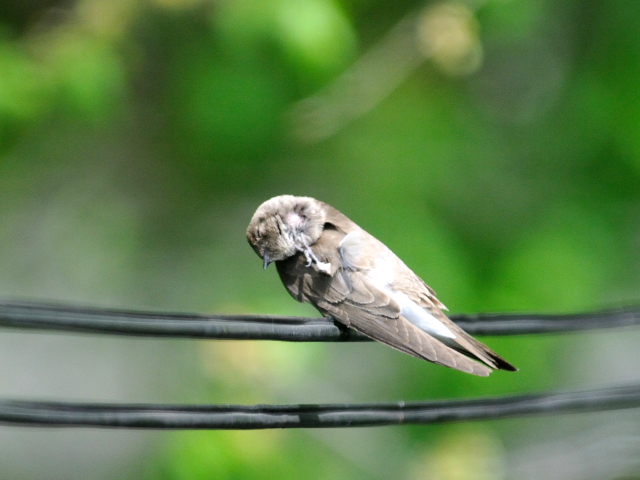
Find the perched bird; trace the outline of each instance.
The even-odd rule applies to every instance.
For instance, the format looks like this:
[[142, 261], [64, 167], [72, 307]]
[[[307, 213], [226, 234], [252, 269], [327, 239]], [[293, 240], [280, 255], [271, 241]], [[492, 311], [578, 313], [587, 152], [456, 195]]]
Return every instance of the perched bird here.
[[345, 326], [412, 356], [475, 375], [488, 376], [494, 368], [512, 371], [518, 370], [486, 346], [467, 334], [441, 311], [446, 308], [436, 297], [435, 292], [387, 247], [330, 205], [309, 197], [281, 195], [264, 202], [256, 211], [247, 229], [247, 238], [253, 249], [263, 260], [265, 269], [274, 261], [284, 286], [297, 301], [310, 303], [324, 315], [332, 317]]

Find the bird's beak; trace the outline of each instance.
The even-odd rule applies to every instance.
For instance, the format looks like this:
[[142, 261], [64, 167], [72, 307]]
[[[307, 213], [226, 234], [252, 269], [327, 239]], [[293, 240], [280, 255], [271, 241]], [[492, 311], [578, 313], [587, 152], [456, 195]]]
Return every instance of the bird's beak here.
[[263, 257], [264, 265], [264, 269], [266, 270], [271, 262], [269, 258], [269, 256], [267, 252], [265, 250]]

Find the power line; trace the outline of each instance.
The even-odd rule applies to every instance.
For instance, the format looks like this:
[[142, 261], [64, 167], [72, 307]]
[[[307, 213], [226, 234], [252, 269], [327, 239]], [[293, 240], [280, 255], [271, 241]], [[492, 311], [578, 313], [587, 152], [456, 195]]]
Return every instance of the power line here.
[[[547, 393], [463, 400], [459, 399], [411, 403], [335, 405], [267, 405], [245, 406], [223, 405], [140, 405], [18, 401], [0, 401], [0, 423], [27, 426], [46, 426], [165, 429], [253, 429], [276, 428], [320, 428], [438, 423], [561, 413], [597, 411], [640, 407], [640, 385], [597, 390]], [[262, 315], [208, 315], [150, 312], [6, 301], [0, 301], [0, 327], [86, 333], [188, 338], [305, 341], [359, 341], [367, 339], [358, 333], [339, 326], [329, 319]], [[497, 314], [453, 315], [452, 319], [468, 332], [477, 335], [518, 335], [540, 333], [555, 333], [640, 325], [640, 308], [620, 308], [601, 312], [562, 315], [530, 314]]]
[[190, 405], [106, 404], [16, 401], [0, 401], [0, 424], [27, 426], [158, 429], [259, 429], [282, 428], [331, 428], [446, 423], [462, 421], [495, 419], [528, 416], [640, 408], [640, 384], [595, 390], [519, 395], [489, 398], [444, 400], [409, 403], [405, 402], [343, 405], [261, 405], [249, 406], [227, 405]]
[[[269, 340], [307, 342], [365, 341], [369, 339], [353, 331], [342, 327], [327, 318], [314, 318], [268, 315], [208, 315], [136, 311], [5, 301], [0, 301], [0, 327], [8, 328], [123, 335], [215, 339]], [[596, 312], [573, 314], [524, 314], [498, 313], [463, 315], [452, 315], [451, 319], [472, 335], [516, 335], [571, 332], [575, 331], [633, 326], [640, 324], [640, 307], [629, 307]]]

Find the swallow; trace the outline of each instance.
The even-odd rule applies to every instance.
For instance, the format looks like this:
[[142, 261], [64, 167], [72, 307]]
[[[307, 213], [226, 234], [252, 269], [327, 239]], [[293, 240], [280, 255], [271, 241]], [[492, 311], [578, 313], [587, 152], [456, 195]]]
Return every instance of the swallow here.
[[283, 195], [272, 198], [260, 205], [251, 220], [247, 230], [247, 238], [251, 246], [262, 260], [264, 269], [274, 262], [285, 288], [296, 301], [312, 304], [322, 314], [373, 339], [412, 356], [474, 375], [487, 376], [494, 370], [517, 371], [515, 367], [489, 348], [466, 333], [442, 312], [447, 309], [437, 298], [435, 292], [386, 246], [333, 207], [314, 198]]

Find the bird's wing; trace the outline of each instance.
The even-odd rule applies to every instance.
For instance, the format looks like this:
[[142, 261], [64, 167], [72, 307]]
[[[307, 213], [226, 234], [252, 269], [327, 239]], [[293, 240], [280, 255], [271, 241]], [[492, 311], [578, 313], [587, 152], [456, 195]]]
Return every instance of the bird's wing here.
[[490, 368], [471, 359], [440, 341], [401, 316], [401, 308], [395, 300], [371, 281], [364, 272], [357, 269], [344, 267], [337, 248], [330, 249], [328, 245], [339, 245], [340, 238], [344, 238], [344, 234], [336, 230], [324, 231], [318, 246], [314, 246], [314, 251], [322, 260], [332, 265], [330, 274], [319, 271], [315, 265], [308, 266], [303, 253], [276, 263], [281, 278], [290, 294], [299, 301], [311, 303], [323, 313], [331, 316], [341, 323], [362, 333], [371, 338], [410, 355], [442, 365], [480, 376], [487, 376], [491, 372]]
[[455, 335], [455, 338], [445, 340], [449, 346], [494, 368], [511, 371], [517, 371], [515, 367], [488, 347], [468, 334], [446, 316], [442, 310], [443, 305], [437, 299], [433, 290], [419, 277], [403, 263], [398, 259], [398, 269], [401, 273], [395, 276], [395, 280], [389, 287], [394, 290], [402, 292], [412, 301], [440, 322]]
[[[309, 292], [310, 300], [319, 310], [330, 315], [345, 325], [354, 329], [373, 339], [381, 342], [410, 355], [469, 373], [486, 377], [492, 370], [488, 367], [470, 359], [413, 324], [399, 314], [401, 309], [397, 302], [375, 286], [361, 273], [341, 270], [324, 282], [316, 282]], [[323, 290], [329, 294], [317, 294]]]

